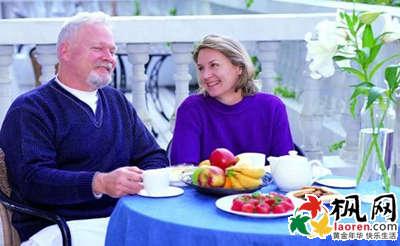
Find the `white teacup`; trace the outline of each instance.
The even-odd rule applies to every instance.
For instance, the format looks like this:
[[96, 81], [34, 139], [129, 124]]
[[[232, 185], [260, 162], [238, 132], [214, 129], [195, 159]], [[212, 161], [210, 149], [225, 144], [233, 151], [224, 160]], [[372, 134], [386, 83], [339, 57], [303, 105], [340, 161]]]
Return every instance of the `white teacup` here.
[[250, 152], [246, 152], [238, 155], [236, 156], [240, 159], [245, 159], [250, 160], [252, 166], [256, 168], [263, 168], [265, 165], [266, 155], [262, 153]]
[[143, 173], [143, 182], [144, 188], [149, 195], [155, 195], [164, 193], [169, 187], [169, 172], [167, 168], [161, 168], [157, 169], [153, 169], [145, 170]]

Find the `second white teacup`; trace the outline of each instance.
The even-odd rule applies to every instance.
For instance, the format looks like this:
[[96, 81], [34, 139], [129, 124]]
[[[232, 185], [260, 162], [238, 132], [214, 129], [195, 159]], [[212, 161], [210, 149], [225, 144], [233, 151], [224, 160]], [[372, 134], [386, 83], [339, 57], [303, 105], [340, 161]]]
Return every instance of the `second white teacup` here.
[[155, 195], [164, 193], [169, 187], [169, 171], [165, 168], [161, 168], [157, 169], [153, 169], [145, 170], [143, 173], [143, 183], [145, 191], [150, 195]]

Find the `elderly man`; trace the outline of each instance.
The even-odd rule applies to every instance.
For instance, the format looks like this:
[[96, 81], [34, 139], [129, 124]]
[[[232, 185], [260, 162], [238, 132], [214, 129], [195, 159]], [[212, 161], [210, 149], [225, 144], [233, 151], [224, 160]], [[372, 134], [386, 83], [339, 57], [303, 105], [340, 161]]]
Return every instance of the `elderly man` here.
[[[115, 58], [116, 47], [105, 13], [81, 13], [66, 22], [58, 36], [57, 51], [59, 62], [58, 75], [46, 84], [18, 97], [8, 111], [0, 133], [0, 146], [4, 151], [11, 185], [13, 189], [12, 197], [20, 201], [49, 211], [53, 211], [63, 216], [68, 220], [77, 220], [106, 217], [110, 216], [118, 198], [125, 195], [138, 193], [143, 187], [141, 170], [166, 166], [168, 162], [165, 151], [161, 149], [144, 126], [132, 106], [122, 93], [108, 86], [116, 63]], [[50, 225], [46, 222], [33, 217], [15, 213], [13, 221], [22, 241], [26, 240], [41, 229]], [[72, 228], [72, 237], [74, 242], [74, 229]], [[105, 228], [107, 223], [101, 223]]]

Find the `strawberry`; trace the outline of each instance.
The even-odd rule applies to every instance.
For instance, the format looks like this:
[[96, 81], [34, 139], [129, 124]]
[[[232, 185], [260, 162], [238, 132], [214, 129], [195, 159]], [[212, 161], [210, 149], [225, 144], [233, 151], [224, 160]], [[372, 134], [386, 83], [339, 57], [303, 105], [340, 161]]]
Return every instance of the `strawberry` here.
[[243, 205], [242, 208], [242, 212], [250, 213], [254, 213], [255, 207], [254, 205], [250, 203], [247, 203]]
[[272, 208], [272, 213], [277, 214], [281, 213], [285, 213], [287, 211], [285, 207], [280, 204], [275, 206]]
[[293, 210], [294, 208], [294, 206], [290, 200], [285, 200], [281, 202], [280, 205], [280, 206], [284, 207], [286, 211]]
[[252, 198], [248, 200], [247, 203], [253, 204], [255, 206], [259, 204], [259, 200], [255, 198]]
[[257, 213], [266, 214], [270, 213], [271, 207], [267, 204], [263, 203], [265, 204], [258, 204], [255, 209], [256, 214]]
[[242, 211], [242, 207], [244, 204], [244, 202], [239, 198], [235, 198], [233, 201], [231, 208], [232, 210], [237, 211]]

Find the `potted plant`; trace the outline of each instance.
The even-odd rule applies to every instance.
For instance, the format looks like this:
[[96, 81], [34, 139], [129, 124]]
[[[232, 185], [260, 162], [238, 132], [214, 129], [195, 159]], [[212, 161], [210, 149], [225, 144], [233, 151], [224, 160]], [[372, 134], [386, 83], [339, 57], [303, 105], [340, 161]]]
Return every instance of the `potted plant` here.
[[[324, 20], [316, 25], [316, 36], [311, 33], [307, 33], [305, 39], [307, 43], [307, 61], [311, 61], [309, 67], [311, 72], [310, 76], [315, 79], [332, 76], [337, 68], [358, 78], [359, 84], [352, 85], [353, 91], [350, 100], [350, 112], [355, 116], [355, 110], [360, 98], [365, 98], [363, 110], [371, 128], [367, 145], [361, 153], [359, 170], [355, 181], [359, 184], [362, 176], [373, 155], [378, 165], [386, 191], [390, 191], [390, 179], [387, 170], [381, 144], [382, 132], [385, 127], [384, 123], [390, 109], [390, 104], [395, 103], [400, 83], [400, 63], [393, 64], [400, 56], [400, 52], [383, 58], [380, 53], [386, 44], [400, 39], [400, 25], [397, 19], [380, 12], [361, 12], [357, 13], [353, 10], [351, 14], [340, 10], [335, 21]], [[384, 18], [385, 22], [382, 33], [376, 34], [373, 27], [378, 18]], [[379, 86], [375, 77], [378, 71], [384, 69], [384, 78], [377, 78], [385, 81], [384, 86]], [[382, 112], [377, 115], [377, 111]]]

